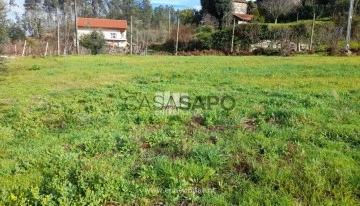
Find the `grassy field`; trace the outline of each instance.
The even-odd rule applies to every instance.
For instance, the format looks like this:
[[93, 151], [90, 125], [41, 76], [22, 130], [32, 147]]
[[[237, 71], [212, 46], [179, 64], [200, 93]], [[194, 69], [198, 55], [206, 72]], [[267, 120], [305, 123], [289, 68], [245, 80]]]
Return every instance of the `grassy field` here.
[[[285, 58], [276, 57], [156, 57], [79, 56], [63, 58], [21, 58], [9, 61], [9, 72], [0, 73], [0, 205], [182, 205], [360, 205], [360, 57], [333, 57], [301, 56]], [[151, 107], [134, 108], [139, 101], [126, 102], [126, 98], [133, 95], [150, 99], [158, 92], [186, 92], [191, 97], [232, 96], [237, 103], [233, 110], [225, 110], [220, 106], [183, 112], [167, 108], [166, 111], [176, 111], [171, 115], [162, 115]]]

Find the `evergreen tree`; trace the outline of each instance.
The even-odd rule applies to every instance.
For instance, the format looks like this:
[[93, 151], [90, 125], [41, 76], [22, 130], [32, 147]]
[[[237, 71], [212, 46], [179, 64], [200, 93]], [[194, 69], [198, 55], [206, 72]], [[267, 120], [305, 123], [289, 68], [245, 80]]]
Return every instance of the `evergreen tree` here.
[[[6, 7], [4, 2], [2, 1], [4, 0], [0, 0], [0, 55], [3, 51], [2, 44], [3, 44], [7, 37], [6, 27], [7, 23], [6, 14]], [[0, 72], [6, 70], [6, 65], [5, 67], [4, 61], [1, 57], [0, 60]]]
[[0, 0], [0, 45], [4, 43], [6, 41], [7, 37], [7, 22], [8, 24], [6, 17], [6, 5], [3, 0]]
[[233, 0], [201, 0], [202, 9], [213, 16], [218, 20], [218, 24], [220, 30], [221, 28], [222, 30], [224, 18], [228, 13], [232, 12], [233, 6]]

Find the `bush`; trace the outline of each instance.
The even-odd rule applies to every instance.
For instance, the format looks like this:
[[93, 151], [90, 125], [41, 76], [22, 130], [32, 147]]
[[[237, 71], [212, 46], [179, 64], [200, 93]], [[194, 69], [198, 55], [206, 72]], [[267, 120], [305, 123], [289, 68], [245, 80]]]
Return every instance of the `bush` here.
[[27, 70], [32, 71], [36, 71], [41, 69], [42, 68], [38, 65], [33, 65]]
[[[269, 29], [267, 25], [253, 24], [242, 24], [236, 26], [235, 30], [234, 47], [235, 50], [241, 50], [245, 51], [250, 49], [251, 44], [255, 44], [262, 40], [267, 39], [269, 35]], [[232, 27], [227, 27], [229, 28], [219, 31], [212, 34], [212, 48], [219, 50], [228, 50], [231, 48], [232, 32]]]
[[[241, 51], [252, 51], [252, 49], [258, 49], [253, 54], [260, 55], [277, 55], [288, 56], [296, 52], [304, 51], [309, 52], [311, 34], [312, 22], [307, 21], [298, 23], [273, 25], [269, 24], [254, 23], [237, 25], [235, 29], [234, 48], [234, 52]], [[204, 50], [216, 50], [224, 52], [228, 55], [230, 50], [231, 46], [233, 27], [224, 28], [224, 30], [214, 31], [212, 27], [206, 26], [198, 28], [194, 35], [194, 39], [188, 38], [188, 41], [179, 41], [179, 51], [196, 51], [195, 54], [204, 55], [199, 51]], [[315, 26], [313, 44], [313, 52], [323, 52], [328, 51], [334, 55], [341, 53], [341, 47], [343, 46], [338, 44], [345, 41], [346, 25], [339, 21], [316, 21]], [[360, 41], [359, 31], [360, 25], [360, 20], [355, 18], [353, 22], [353, 27], [352, 38], [353, 42]], [[174, 52], [175, 39], [172, 39], [162, 45], [163, 51]], [[267, 42], [271, 42], [268, 48], [264, 48]], [[261, 50], [256, 47], [264, 47]], [[190, 33], [188, 29], [186, 33]], [[359, 46], [352, 46], [354, 48]]]
[[202, 27], [201, 27], [199, 32], [196, 35], [196, 40], [193, 46], [194, 47], [198, 50], [208, 50], [212, 48], [212, 38], [213, 28], [209, 26], [204, 26]]
[[104, 36], [102, 32], [94, 30], [92, 33], [85, 35], [83, 35], [80, 39], [80, 45], [86, 48], [91, 50], [91, 54], [96, 55], [100, 53], [104, 47], [106, 42]]
[[272, 48], [266, 49], [262, 48], [258, 48], [254, 50], [253, 53], [255, 55], [259, 55], [274, 56], [279, 56], [281, 53], [282, 52], [278, 49], [270, 49]]
[[231, 46], [231, 36], [232, 36], [231, 32], [232, 32], [230, 28], [228, 28], [214, 32], [211, 37], [212, 37], [212, 48], [218, 50], [228, 50]]

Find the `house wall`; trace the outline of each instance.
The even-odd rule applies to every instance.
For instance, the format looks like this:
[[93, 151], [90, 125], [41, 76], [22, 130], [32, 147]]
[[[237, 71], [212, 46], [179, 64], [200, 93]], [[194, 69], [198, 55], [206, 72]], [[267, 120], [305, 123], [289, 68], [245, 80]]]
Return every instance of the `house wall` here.
[[247, 3], [238, 3], [234, 2], [234, 13], [243, 14], [247, 14], [247, 7], [248, 7]]
[[[107, 29], [96, 29], [103, 33], [106, 41], [114, 43], [120, 47], [126, 47], [127, 45], [126, 30]], [[93, 28], [78, 28], [78, 35], [80, 39], [82, 35], [89, 34], [95, 29]], [[116, 38], [113, 38], [115, 37], [111, 34], [114, 34]]]

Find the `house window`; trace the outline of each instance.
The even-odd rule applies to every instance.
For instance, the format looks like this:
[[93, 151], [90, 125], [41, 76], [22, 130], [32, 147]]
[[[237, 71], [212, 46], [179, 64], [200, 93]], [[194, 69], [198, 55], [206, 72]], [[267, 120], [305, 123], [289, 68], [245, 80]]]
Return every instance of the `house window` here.
[[111, 39], [116, 39], [117, 37], [117, 33], [111, 33]]

